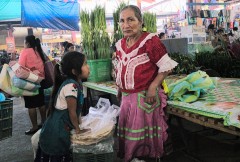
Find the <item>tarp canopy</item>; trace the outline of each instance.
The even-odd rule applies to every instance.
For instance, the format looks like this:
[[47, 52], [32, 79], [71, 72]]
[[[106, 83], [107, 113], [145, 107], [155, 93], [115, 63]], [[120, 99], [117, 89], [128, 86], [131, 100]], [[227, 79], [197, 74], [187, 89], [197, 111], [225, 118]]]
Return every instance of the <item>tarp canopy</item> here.
[[73, 30], [78, 31], [79, 29], [78, 22], [79, 24], [79, 6], [77, 0], [26, 0], [22, 0], [22, 11], [21, 22], [22, 26], [38, 27], [54, 29], [67, 30]]
[[79, 24], [79, 5], [77, 0], [4, 0], [0, 2], [0, 23], [15, 21], [21, 21], [21, 26], [32, 27], [37, 27], [53, 29], [64, 30], [69, 30], [78, 31], [79, 29], [78, 22]]
[[20, 21], [21, 19], [21, 0], [1, 0], [0, 3], [0, 22], [13, 21]]

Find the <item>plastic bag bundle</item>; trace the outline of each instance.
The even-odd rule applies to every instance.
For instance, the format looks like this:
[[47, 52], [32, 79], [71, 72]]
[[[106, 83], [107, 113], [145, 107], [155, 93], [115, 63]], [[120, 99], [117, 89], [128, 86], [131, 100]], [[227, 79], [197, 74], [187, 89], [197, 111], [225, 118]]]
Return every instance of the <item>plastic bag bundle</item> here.
[[112, 136], [114, 131], [116, 122], [116, 118], [119, 114], [120, 113], [120, 109], [119, 107], [115, 105], [111, 105], [108, 99], [102, 98], [100, 98], [96, 106], [97, 107], [90, 107], [89, 112], [86, 116], [82, 117], [82, 122], [80, 128], [83, 129], [89, 129], [89, 131], [79, 134], [73, 134], [71, 139], [73, 144], [85, 145], [89, 145], [98, 143], [103, 140]]

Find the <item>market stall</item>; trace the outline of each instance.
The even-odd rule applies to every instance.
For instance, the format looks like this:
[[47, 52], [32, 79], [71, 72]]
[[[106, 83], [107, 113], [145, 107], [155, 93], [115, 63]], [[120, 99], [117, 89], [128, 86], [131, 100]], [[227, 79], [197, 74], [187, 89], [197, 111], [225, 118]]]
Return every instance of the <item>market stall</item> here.
[[[239, 118], [240, 112], [240, 79], [232, 79], [220, 78], [217, 82], [217, 87], [205, 95], [200, 98], [195, 102], [189, 103], [178, 101], [172, 101], [168, 100], [167, 112], [172, 115], [179, 116], [185, 119], [193, 122], [196, 121], [195, 123], [219, 130], [225, 132], [240, 136], [240, 122]], [[88, 90], [88, 95], [90, 95], [90, 90], [95, 90], [115, 95], [117, 94], [117, 88], [113, 80], [108, 82], [102, 82], [98, 83], [88, 82], [84, 82], [83, 84]], [[173, 83], [184, 76], [170, 76], [166, 80], [167, 84]], [[193, 117], [196, 120], [192, 120]], [[90, 100], [91, 104], [93, 102]]]

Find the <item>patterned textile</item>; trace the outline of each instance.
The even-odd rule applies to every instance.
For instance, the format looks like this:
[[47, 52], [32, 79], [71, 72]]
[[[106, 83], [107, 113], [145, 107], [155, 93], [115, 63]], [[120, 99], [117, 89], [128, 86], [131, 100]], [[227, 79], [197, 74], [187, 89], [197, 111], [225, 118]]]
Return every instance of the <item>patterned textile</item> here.
[[119, 137], [119, 157], [124, 158], [124, 162], [128, 162], [130, 160], [134, 157], [143, 156], [148, 156], [152, 158], [161, 157], [163, 154], [163, 143], [167, 138], [167, 132], [166, 134], [167, 125], [165, 121], [163, 109], [166, 105], [166, 95], [164, 95], [163, 90], [160, 90], [158, 94], [158, 102], [152, 106], [145, 103], [144, 100], [144, 95], [145, 91], [137, 93], [126, 94], [122, 96], [121, 109], [119, 119], [118, 135]]
[[9, 65], [5, 64], [4, 65], [0, 75], [0, 89], [9, 94], [9, 95], [16, 96], [34, 96], [38, 94], [39, 93], [38, 90], [32, 91], [30, 91], [18, 88], [14, 86], [10, 77], [10, 75], [7, 69], [8, 67], [9, 69]]
[[[177, 101], [167, 101], [168, 105], [177, 109], [181, 109], [186, 111], [205, 116], [215, 118], [220, 118], [224, 120], [224, 125], [229, 126], [234, 126], [238, 128], [240, 128], [240, 119], [239, 121], [238, 117], [240, 114], [240, 81], [238, 78], [237, 80], [233, 78], [229, 79], [223, 78], [212, 78], [212, 80], [216, 80], [217, 81], [216, 88], [207, 92], [207, 93], [203, 95], [195, 102], [189, 103]], [[176, 78], [180, 79], [183, 77], [181, 76], [175, 76], [167, 78], [167, 83], [171, 83], [176, 82]]]
[[206, 94], [200, 99], [203, 99], [210, 102], [234, 102], [239, 104], [240, 106], [240, 80], [228, 80], [220, 79], [217, 84], [217, 85], [216, 89], [214, 89]]
[[35, 70], [33, 72], [29, 69], [20, 65], [19, 63], [15, 61], [11, 61], [9, 64], [11, 68], [18, 78], [24, 79], [35, 83], [40, 83], [44, 78], [39, 76], [39, 71]]
[[178, 100], [184, 102], [193, 102], [197, 100], [200, 96], [202, 94], [206, 93], [207, 90], [215, 88], [215, 85], [213, 81], [206, 73], [206, 72], [201, 71], [197, 71], [197, 72], [192, 73], [185, 77], [169, 85], [169, 91], [168, 96], [170, 100]]
[[12, 83], [15, 87], [26, 90], [33, 91], [38, 90], [40, 88], [40, 84], [36, 84], [32, 82], [19, 78], [15, 75], [11, 68], [9, 68], [11, 67], [7, 68], [9, 74], [11, 78]]

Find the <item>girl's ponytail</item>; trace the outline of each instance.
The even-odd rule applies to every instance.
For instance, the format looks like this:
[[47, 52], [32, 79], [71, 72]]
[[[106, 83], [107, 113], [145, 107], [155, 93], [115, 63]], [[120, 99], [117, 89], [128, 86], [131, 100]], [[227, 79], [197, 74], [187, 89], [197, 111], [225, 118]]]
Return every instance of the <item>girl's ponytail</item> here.
[[60, 72], [61, 64], [60, 62], [56, 64], [54, 68], [54, 80], [52, 92], [50, 103], [49, 111], [48, 115], [52, 114], [52, 113], [54, 110], [55, 105], [54, 104], [55, 98], [57, 95], [59, 89], [61, 85], [65, 79], [65, 76], [63, 76], [61, 70]]

